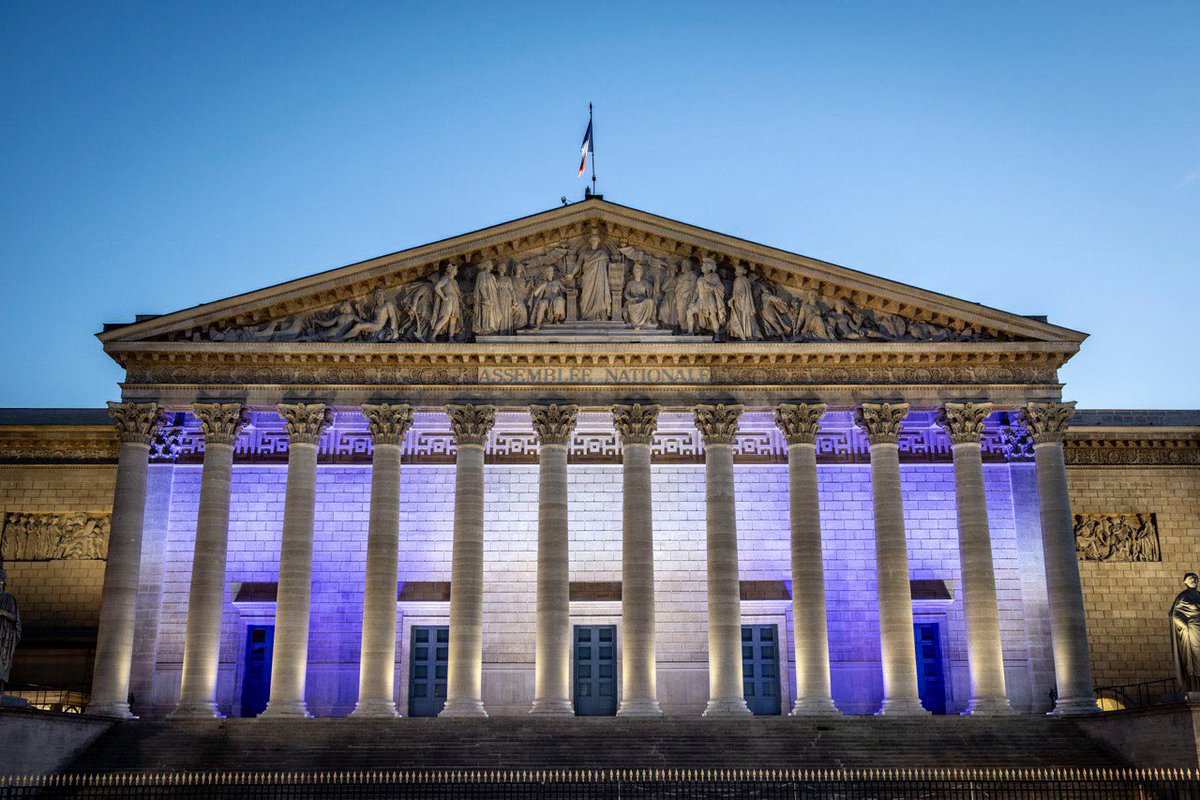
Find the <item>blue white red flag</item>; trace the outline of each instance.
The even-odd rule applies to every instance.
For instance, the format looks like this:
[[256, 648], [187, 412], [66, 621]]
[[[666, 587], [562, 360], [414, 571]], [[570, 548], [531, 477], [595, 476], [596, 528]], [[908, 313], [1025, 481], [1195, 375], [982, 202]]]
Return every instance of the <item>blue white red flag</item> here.
[[583, 176], [586, 169], [588, 156], [589, 152], [594, 152], [592, 148], [592, 138], [593, 132], [591, 118], [589, 122], [581, 144], [581, 159], [577, 175], [577, 177]]

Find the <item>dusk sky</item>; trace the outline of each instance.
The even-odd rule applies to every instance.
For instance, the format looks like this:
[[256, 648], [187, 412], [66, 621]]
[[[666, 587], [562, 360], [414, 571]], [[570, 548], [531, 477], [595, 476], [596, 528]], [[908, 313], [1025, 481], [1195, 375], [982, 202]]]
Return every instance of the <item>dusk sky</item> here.
[[1037, 314], [1092, 335], [1062, 374], [1066, 397], [1088, 408], [1200, 408], [1195, 306], [1200, 299], [1200, 2], [548, 4], [7, 2], [0, 6], [0, 180], [0, 269], [5, 290], [0, 325], [0, 406], [96, 406], [119, 396], [120, 371], [93, 337], [103, 323], [184, 308], [555, 207], [584, 190], [574, 173], [589, 100], [595, 103], [599, 190], [615, 202], [1016, 313]]

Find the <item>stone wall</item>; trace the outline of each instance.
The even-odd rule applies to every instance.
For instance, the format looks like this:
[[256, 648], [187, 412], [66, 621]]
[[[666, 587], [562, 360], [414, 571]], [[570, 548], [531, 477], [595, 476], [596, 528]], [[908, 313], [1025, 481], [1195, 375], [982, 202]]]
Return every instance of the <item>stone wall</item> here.
[[1072, 504], [1074, 513], [1131, 512], [1151, 512], [1157, 515], [1162, 562], [1079, 561], [1088, 618], [1088, 630], [1094, 678], [1099, 686], [1170, 678], [1173, 674], [1169, 633], [1168, 610], [1175, 595], [1183, 588], [1181, 578], [1186, 571], [1200, 571], [1200, 469], [1193, 467], [1073, 467], [1068, 470]]

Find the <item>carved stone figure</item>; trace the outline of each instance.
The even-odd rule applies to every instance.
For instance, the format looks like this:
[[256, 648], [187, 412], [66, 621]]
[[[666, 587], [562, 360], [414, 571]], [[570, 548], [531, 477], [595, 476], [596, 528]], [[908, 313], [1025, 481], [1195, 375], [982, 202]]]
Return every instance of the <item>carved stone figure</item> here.
[[759, 313], [763, 335], [767, 338], [784, 338], [790, 334], [792, 328], [791, 315], [791, 305], [784, 298], [777, 294], [768, 286], [763, 285], [759, 298]]
[[535, 287], [531, 296], [532, 310], [531, 327], [538, 329], [544, 324], [553, 324], [565, 321], [566, 317], [566, 290], [557, 270], [552, 268], [549, 273]]
[[746, 273], [746, 267], [740, 263], [735, 266], [735, 273], [729, 305], [728, 328], [730, 338], [747, 341], [761, 338], [753, 294], [753, 285]]
[[14, 595], [7, 591], [7, 573], [0, 560], [0, 694], [9, 683], [16, 647], [22, 636], [22, 627], [18, 603]]
[[386, 341], [394, 341], [400, 338], [401, 324], [399, 312], [393, 299], [389, 297], [380, 289], [375, 292], [373, 297], [374, 305], [374, 312], [369, 319], [361, 319], [344, 332], [340, 338], [347, 340], [353, 340], [361, 336], [367, 336]]
[[687, 317], [688, 311], [695, 299], [698, 278], [690, 263], [684, 262], [681, 266], [681, 270], [676, 280], [675, 289], [675, 326], [682, 331], [687, 328]]
[[1136, 562], [1161, 560], [1158, 539], [1156, 514], [1150, 513], [1120, 514], [1093, 513], [1074, 515], [1074, 528], [1077, 555], [1080, 559], [1090, 561], [1113, 561]]
[[481, 335], [493, 334], [501, 330], [503, 313], [500, 302], [496, 276], [492, 273], [493, 263], [490, 259], [479, 263], [475, 284], [474, 301], [474, 333]]
[[1200, 689], [1200, 591], [1197, 587], [1200, 583], [1200, 576], [1193, 572], [1187, 572], [1183, 579], [1185, 588], [1176, 596], [1169, 610], [1171, 625], [1172, 649], [1177, 678], [1180, 687], [1184, 692]]
[[10, 512], [0, 516], [0, 560], [21, 561], [66, 560], [101, 560], [106, 558], [111, 518], [109, 514], [81, 512], [59, 513], [42, 513]]
[[404, 317], [402, 329], [420, 342], [430, 338], [435, 303], [434, 292], [434, 283], [429, 281], [416, 281], [403, 289], [401, 293], [401, 308]]
[[679, 266], [667, 263], [660, 288], [656, 295], [658, 299], [658, 321], [660, 325], [669, 328], [675, 328], [679, 325], [676, 314], [675, 291], [679, 276]]
[[500, 317], [498, 331], [505, 333], [511, 333], [520, 327], [524, 327], [524, 320], [520, 326], [515, 325], [516, 312], [517, 310], [515, 290], [512, 277], [508, 274], [509, 270], [507, 263], [502, 262], [497, 267], [496, 283], [497, 287], [497, 295]]
[[720, 331], [726, 320], [725, 301], [725, 289], [720, 277], [716, 272], [716, 262], [711, 258], [705, 258], [702, 264], [701, 275], [696, 284], [694, 300], [688, 308], [686, 315], [686, 329], [689, 334], [699, 330], [715, 334]]
[[824, 341], [831, 340], [833, 336], [825, 318], [826, 310], [816, 290], [810, 288], [793, 310], [793, 338], [816, 341]]
[[514, 299], [512, 330], [520, 330], [529, 325], [530, 317], [529, 297], [530, 293], [530, 281], [527, 276], [524, 264], [518, 262], [513, 266], [512, 283]]
[[650, 328], [655, 327], [657, 307], [652, 288], [644, 278], [644, 267], [639, 261], [635, 261], [632, 268], [632, 278], [625, 284], [623, 296], [624, 301], [623, 316], [626, 323], [637, 329]]
[[608, 274], [611, 256], [608, 250], [602, 246], [600, 235], [593, 227], [586, 247], [582, 248], [576, 258], [575, 265], [570, 277], [577, 282], [579, 294], [579, 317], [585, 320], [608, 320], [612, 312], [612, 291], [610, 287]]
[[462, 331], [463, 315], [461, 291], [457, 282], [457, 267], [453, 262], [445, 267], [442, 275], [433, 286], [434, 304], [434, 320], [430, 333], [431, 338], [435, 339], [444, 334], [447, 339], [452, 339]]

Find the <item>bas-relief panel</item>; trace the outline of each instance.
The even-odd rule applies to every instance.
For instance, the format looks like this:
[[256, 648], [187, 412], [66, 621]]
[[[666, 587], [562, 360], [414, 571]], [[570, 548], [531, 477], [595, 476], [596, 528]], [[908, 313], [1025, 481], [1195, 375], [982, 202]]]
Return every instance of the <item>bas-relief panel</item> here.
[[110, 513], [75, 512], [50, 513], [38, 512], [0, 512], [0, 561], [39, 561], [72, 559], [79, 560], [102, 560], [106, 558], [111, 519]]
[[1131, 513], [1091, 513], [1074, 515], [1074, 530], [1078, 559], [1088, 561], [1133, 562], [1154, 562], [1161, 561], [1156, 513]]
[[997, 340], [1000, 336], [965, 325], [952, 327], [876, 310], [815, 289], [797, 290], [770, 279], [755, 266], [713, 253], [688, 256], [620, 242], [596, 230], [510, 257], [451, 260], [432, 265], [427, 277], [322, 307], [250, 325], [216, 324], [179, 333], [173, 338], [202, 342], [463, 342], [485, 337], [513, 335], [567, 322], [613, 324], [626, 329], [667, 331], [725, 341], [851, 342], [890, 341], [928, 342]]

